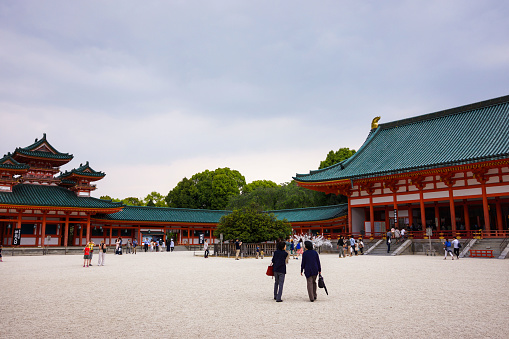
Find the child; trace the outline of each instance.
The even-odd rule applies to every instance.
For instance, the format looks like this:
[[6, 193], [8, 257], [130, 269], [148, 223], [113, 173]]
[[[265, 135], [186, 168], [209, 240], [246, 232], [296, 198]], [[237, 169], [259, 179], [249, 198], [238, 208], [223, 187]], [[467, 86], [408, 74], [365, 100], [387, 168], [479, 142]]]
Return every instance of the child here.
[[90, 257], [90, 248], [88, 243], [84, 249], [84, 262], [83, 267], [89, 267]]

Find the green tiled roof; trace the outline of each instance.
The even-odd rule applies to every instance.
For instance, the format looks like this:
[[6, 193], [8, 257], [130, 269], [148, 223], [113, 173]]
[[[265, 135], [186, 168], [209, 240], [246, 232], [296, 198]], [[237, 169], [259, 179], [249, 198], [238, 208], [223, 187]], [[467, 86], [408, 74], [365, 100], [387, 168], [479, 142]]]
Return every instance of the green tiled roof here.
[[67, 171], [63, 173], [59, 176], [59, 178], [63, 178], [73, 175], [71, 174], [76, 174], [78, 175], [92, 177], [97, 178], [97, 177], [101, 178], [105, 176], [105, 173], [101, 172], [98, 172], [94, 170], [89, 166], [89, 162], [87, 161], [85, 165], [80, 164], [80, 167], [76, 169], [72, 169], [71, 171]]
[[[121, 221], [152, 222], [171, 222], [194, 223], [212, 223], [217, 224], [222, 216], [231, 213], [231, 211], [219, 210], [193, 209], [168, 208], [162, 207], [151, 207], [125, 206], [123, 210], [119, 212], [108, 214], [99, 214], [93, 217], [96, 219]], [[276, 217], [281, 220], [285, 218], [290, 222], [318, 221], [323, 220], [333, 219], [347, 214], [347, 204], [319, 207], [294, 209], [273, 211], [268, 211], [265, 213], [274, 213]]]
[[320, 170], [312, 171], [308, 174], [297, 174], [294, 180], [302, 182], [318, 182], [371, 177], [486, 161], [509, 158], [509, 95], [494, 99], [452, 109], [379, 125], [377, 129], [370, 132], [367, 139], [358, 151], [351, 157], [343, 162]]
[[22, 170], [29, 169], [30, 165], [22, 164], [18, 162], [14, 159], [12, 158], [10, 153], [6, 154], [8, 155], [4, 155], [4, 157], [0, 159], [0, 168], [18, 170]]
[[230, 211], [218, 210], [193, 209], [154, 207], [125, 206], [122, 211], [110, 214], [103, 214], [94, 216], [94, 219], [123, 221], [156, 222], [171, 222], [194, 223], [213, 223], [217, 224], [222, 216], [230, 213]]
[[37, 206], [44, 206], [65, 207], [89, 209], [109, 209], [122, 207], [123, 203], [116, 203], [91, 197], [79, 197], [73, 192], [58, 186], [49, 186], [26, 184], [18, 184], [13, 187], [12, 192], [0, 192], [0, 204]]
[[[34, 143], [28, 146], [23, 148], [19, 147], [15, 150], [14, 154], [18, 153], [19, 154], [32, 157], [44, 158], [48, 158], [60, 160], [71, 160], [73, 157], [73, 155], [66, 153], [62, 153], [57, 150], [48, 142], [46, 138], [45, 132], [42, 139], [38, 140], [36, 139]], [[35, 150], [43, 144], [45, 144], [46, 147], [53, 152], [39, 151]]]
[[274, 213], [277, 219], [281, 220], [286, 218], [290, 222], [297, 222], [320, 221], [333, 219], [348, 215], [348, 204], [339, 204], [341, 205], [336, 205], [317, 207], [305, 208], [291, 209], [281, 210], [267, 211], [267, 213]]

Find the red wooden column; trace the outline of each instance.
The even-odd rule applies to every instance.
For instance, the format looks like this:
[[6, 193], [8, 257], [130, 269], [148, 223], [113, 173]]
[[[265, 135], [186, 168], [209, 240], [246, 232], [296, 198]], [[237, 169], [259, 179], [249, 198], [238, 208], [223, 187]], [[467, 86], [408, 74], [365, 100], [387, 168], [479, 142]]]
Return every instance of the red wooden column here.
[[413, 223], [413, 208], [411, 204], [409, 204], [408, 207], [409, 221], [409, 225], [412, 225]]
[[466, 200], [464, 200], [463, 203], [464, 214], [465, 224], [465, 229], [466, 231], [470, 231], [470, 222], [468, 209], [468, 205]]
[[487, 179], [486, 174], [488, 170], [486, 167], [482, 167], [473, 170], [473, 175], [476, 180], [481, 184], [482, 191], [483, 211], [484, 215], [485, 229], [489, 231], [490, 229], [489, 207], [487, 199], [486, 187], [486, 183]]
[[496, 205], [497, 223], [497, 227], [498, 231], [503, 231], [503, 230], [502, 211], [500, 203], [500, 200], [497, 196], [496, 201]]
[[65, 213], [65, 217], [64, 234], [64, 247], [68, 248], [67, 247], [68, 242], [69, 228], [69, 213]]
[[352, 193], [351, 185], [352, 187], [353, 183], [351, 183], [349, 184], [342, 185], [338, 187], [338, 194], [346, 196], [348, 200], [348, 233], [351, 234], [352, 232], [352, 210], [350, 198]]
[[46, 235], [45, 233], [46, 229], [46, 221], [47, 211], [43, 211], [42, 223], [41, 234], [41, 247], [44, 247], [45, 243], [45, 239]]
[[436, 201], [434, 206], [435, 210], [435, 219], [436, 223], [437, 231], [440, 231], [441, 226], [440, 223], [440, 219], [439, 208], [437, 203]]
[[452, 178], [454, 177], [454, 173], [452, 172], [447, 172], [440, 175], [441, 181], [445, 183], [448, 187], [449, 191], [449, 198], [451, 225], [452, 230], [454, 233], [457, 229], [456, 228], [456, 222], [455, 209], [453, 193], [453, 187], [456, 181], [456, 180]]
[[91, 232], [90, 227], [91, 225], [90, 214], [87, 214], [87, 228], [86, 239], [87, 245], [88, 243], [91, 239], [91, 234], [90, 234]]

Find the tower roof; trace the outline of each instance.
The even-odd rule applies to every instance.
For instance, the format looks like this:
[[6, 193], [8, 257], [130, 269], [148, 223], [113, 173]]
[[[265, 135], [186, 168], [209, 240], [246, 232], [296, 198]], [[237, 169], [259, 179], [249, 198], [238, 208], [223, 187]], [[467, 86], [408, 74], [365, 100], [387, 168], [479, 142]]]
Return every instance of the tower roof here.
[[29, 165], [19, 163], [19, 162], [12, 158], [11, 154], [9, 152], [6, 156], [5, 154], [4, 157], [0, 159], [0, 168], [3, 169], [19, 172], [25, 172], [29, 169]]
[[26, 147], [21, 148], [21, 147], [16, 148], [12, 156], [12, 157], [21, 162], [27, 162], [32, 159], [36, 159], [47, 160], [59, 166], [65, 164], [73, 159], [73, 155], [66, 153], [62, 153], [57, 150], [48, 142], [46, 138], [45, 132], [42, 139], [36, 139], [34, 143]]
[[88, 161], [87, 161], [85, 165], [81, 164], [78, 168], [67, 171], [63, 173], [59, 176], [60, 179], [71, 180], [72, 180], [79, 177], [86, 178], [89, 180], [93, 181], [101, 179], [105, 176], [105, 173], [96, 171], [91, 168]]

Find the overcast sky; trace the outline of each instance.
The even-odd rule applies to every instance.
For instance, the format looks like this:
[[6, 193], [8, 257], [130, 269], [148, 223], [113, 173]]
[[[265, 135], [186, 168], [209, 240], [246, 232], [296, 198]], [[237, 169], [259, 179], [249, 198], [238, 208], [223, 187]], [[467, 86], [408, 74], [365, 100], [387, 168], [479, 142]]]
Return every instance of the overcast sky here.
[[246, 177], [246, 182], [263, 179], [288, 183], [296, 173], [306, 173], [317, 168], [328, 152], [343, 147], [358, 149], [366, 138], [373, 118], [380, 114], [382, 123], [438, 111], [509, 94], [509, 1], [289, 1], [189, 1], [120, 0], [116, 1], [45, 1], [1, 0], [0, 8], [0, 155], [29, 145], [46, 133], [49, 142], [61, 152], [74, 154], [74, 159], [60, 169], [69, 170], [89, 161], [92, 168], [107, 173], [92, 196], [108, 195], [118, 198], [133, 196], [142, 198], [153, 190], [166, 195], [181, 179], [202, 171], [225, 167], [237, 170]]

